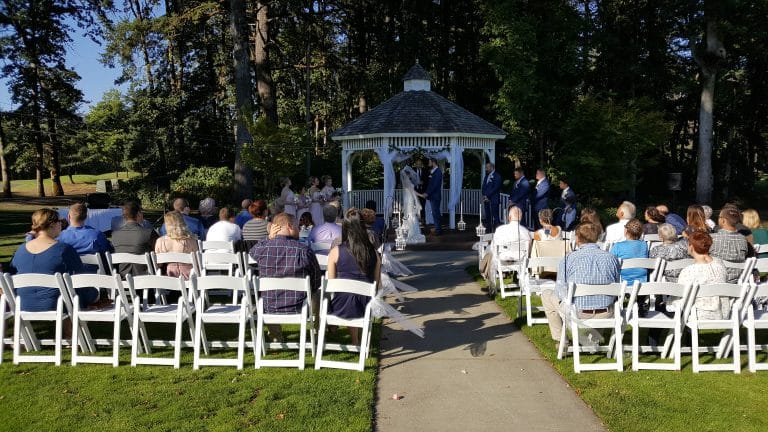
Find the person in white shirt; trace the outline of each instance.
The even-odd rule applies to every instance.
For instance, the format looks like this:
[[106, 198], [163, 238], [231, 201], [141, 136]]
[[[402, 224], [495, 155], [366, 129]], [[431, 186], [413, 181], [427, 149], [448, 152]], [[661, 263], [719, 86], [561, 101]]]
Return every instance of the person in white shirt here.
[[626, 240], [624, 234], [624, 229], [627, 222], [635, 217], [636, 207], [634, 204], [628, 201], [624, 201], [619, 206], [617, 210], [616, 215], [619, 220], [617, 223], [607, 226], [605, 241], [614, 243]]
[[219, 221], [211, 226], [208, 230], [206, 240], [209, 241], [232, 241], [237, 242], [241, 240], [242, 238], [241, 228], [237, 224], [232, 222], [232, 218], [234, 217], [232, 210], [227, 207], [222, 207], [219, 212]]
[[[520, 208], [513, 206], [508, 209], [508, 223], [497, 227], [494, 233], [490, 248], [482, 260], [480, 266], [481, 272], [487, 281], [492, 281], [495, 273], [495, 269], [493, 265], [493, 252], [497, 244], [502, 244], [514, 242], [530, 242], [532, 238], [531, 232], [525, 226], [520, 223], [522, 216], [522, 212]], [[510, 251], [500, 257], [503, 260], [517, 260], [527, 255], [528, 245], [521, 244], [519, 249]]]

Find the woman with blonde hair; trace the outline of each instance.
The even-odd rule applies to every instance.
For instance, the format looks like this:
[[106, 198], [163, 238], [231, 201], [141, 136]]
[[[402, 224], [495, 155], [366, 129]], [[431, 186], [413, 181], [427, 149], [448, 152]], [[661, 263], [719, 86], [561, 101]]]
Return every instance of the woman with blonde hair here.
[[[11, 261], [11, 271], [18, 274], [35, 273], [45, 274], [66, 273], [75, 274], [83, 272], [83, 265], [75, 249], [69, 245], [55, 240], [61, 232], [62, 221], [56, 211], [48, 208], [44, 208], [35, 211], [32, 215], [32, 231], [34, 238], [19, 246]], [[44, 288], [21, 288], [18, 293], [21, 310], [26, 311], [46, 311], [55, 310], [60, 291], [56, 289]], [[77, 289], [80, 307], [84, 309], [98, 300], [98, 291], [94, 288]]]
[[[172, 211], [165, 214], [164, 219], [167, 234], [159, 238], [155, 244], [155, 253], [162, 253], [171, 252], [182, 253], [189, 253], [198, 251], [198, 244], [196, 236], [190, 232], [180, 212]], [[166, 265], [164, 273], [169, 276], [178, 277], [180, 274], [184, 279], [188, 279], [192, 270], [192, 265], [183, 263], [170, 263]]]
[[[742, 212], [742, 223], [751, 230], [752, 234], [746, 238], [754, 245], [768, 244], [768, 231], [763, 226], [758, 212], [753, 209], [747, 209]], [[761, 253], [761, 258], [764, 256]]]

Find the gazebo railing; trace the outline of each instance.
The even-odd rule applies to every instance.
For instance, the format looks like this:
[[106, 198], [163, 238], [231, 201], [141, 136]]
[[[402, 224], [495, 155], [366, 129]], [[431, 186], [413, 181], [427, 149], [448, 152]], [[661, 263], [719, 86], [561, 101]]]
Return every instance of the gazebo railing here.
[[[360, 208], [364, 208], [367, 201], [372, 200], [377, 203], [377, 212], [383, 213], [385, 205], [384, 191], [380, 189], [375, 190], [356, 190], [350, 191], [348, 195], [350, 206]], [[462, 189], [461, 198], [463, 202], [463, 213], [469, 215], [478, 215], [482, 197], [480, 189]], [[442, 193], [441, 208], [441, 213], [450, 213], [449, 209], [450, 189], [443, 189]], [[403, 193], [402, 189], [395, 189], [394, 192], [393, 202], [402, 203]], [[505, 209], [509, 197], [505, 194], [501, 194], [501, 207]], [[460, 214], [460, 209], [457, 204], [456, 214]]]

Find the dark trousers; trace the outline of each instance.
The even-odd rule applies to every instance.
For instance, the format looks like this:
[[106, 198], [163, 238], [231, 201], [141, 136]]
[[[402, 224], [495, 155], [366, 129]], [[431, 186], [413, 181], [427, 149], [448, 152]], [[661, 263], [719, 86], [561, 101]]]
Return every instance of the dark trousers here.
[[441, 215], [440, 206], [441, 202], [438, 198], [438, 200], [429, 200], [436, 233], [442, 234], [441, 219]]
[[488, 228], [493, 228], [499, 224], [499, 202], [498, 197], [495, 199], [492, 198], [488, 201], [484, 201], [484, 207], [483, 211], [484, 221]]

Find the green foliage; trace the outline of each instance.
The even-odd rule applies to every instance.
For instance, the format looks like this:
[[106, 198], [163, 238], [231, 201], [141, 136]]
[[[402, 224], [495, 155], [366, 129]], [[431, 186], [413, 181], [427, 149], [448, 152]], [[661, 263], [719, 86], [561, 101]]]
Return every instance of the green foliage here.
[[253, 169], [255, 181], [262, 193], [274, 193], [278, 184], [280, 177], [293, 175], [305, 162], [306, 155], [309, 150], [306, 132], [302, 128], [294, 127], [284, 124], [277, 126], [268, 120], [265, 116], [261, 116], [254, 121], [245, 115], [246, 125], [252, 138], [253, 142], [245, 145], [242, 152], [242, 160]]
[[563, 146], [553, 163], [555, 167], [569, 178], [570, 185], [584, 197], [616, 199], [621, 196], [632, 196], [636, 184], [642, 180], [638, 178], [640, 165], [646, 168], [656, 166], [658, 162], [657, 148], [661, 146], [668, 135], [670, 126], [664, 119], [662, 113], [654, 110], [644, 101], [633, 101], [625, 105], [587, 97], [578, 102], [563, 129]]
[[190, 167], [183, 172], [176, 180], [171, 183], [171, 195], [187, 197], [191, 202], [196, 202], [208, 197], [212, 197], [219, 203], [228, 202], [231, 196], [233, 176], [231, 169], [227, 167], [214, 168], [210, 167]]
[[161, 210], [167, 208], [169, 194], [167, 189], [161, 188], [153, 179], [146, 177], [138, 177], [128, 180], [120, 180], [118, 190], [112, 192], [112, 202], [121, 203], [131, 199], [139, 199], [143, 208]]

